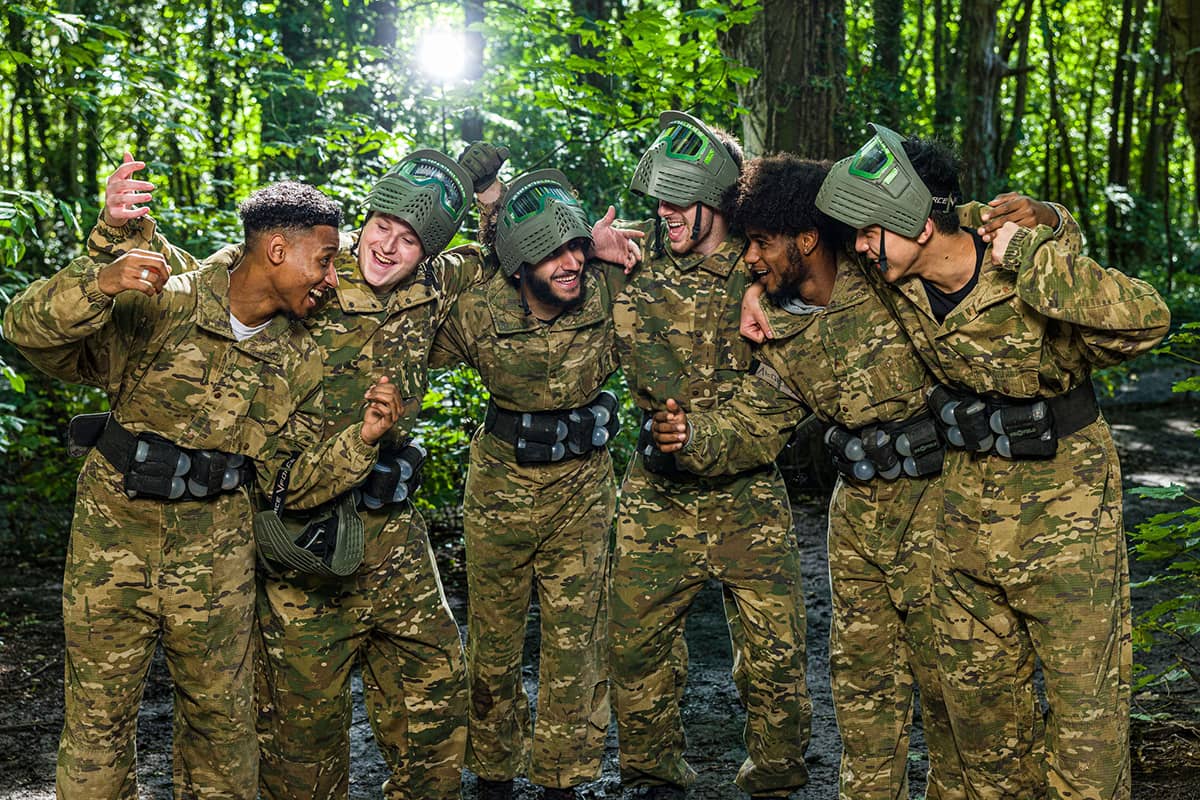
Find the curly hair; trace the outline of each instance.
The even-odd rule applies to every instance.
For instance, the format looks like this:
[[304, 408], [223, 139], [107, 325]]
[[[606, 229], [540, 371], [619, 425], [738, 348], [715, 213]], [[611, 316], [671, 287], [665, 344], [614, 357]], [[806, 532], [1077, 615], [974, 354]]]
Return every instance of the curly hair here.
[[[917, 174], [934, 197], [951, 197], [953, 207], [962, 203], [962, 195], [959, 177], [961, 162], [951, 145], [939, 140], [910, 137], [903, 141], [905, 153]], [[956, 232], [960, 226], [958, 215], [954, 208], [943, 210], [935, 206], [931, 211], [930, 217], [939, 232], [949, 234]]]
[[238, 212], [243, 224], [245, 240], [249, 243], [265, 232], [276, 230], [298, 230], [321, 226], [340, 228], [343, 218], [341, 207], [313, 186], [295, 181], [281, 181], [267, 186], [253, 193], [239, 205]]
[[803, 159], [787, 153], [753, 159], [747, 164], [735, 187], [730, 221], [736, 229], [744, 230], [748, 227], [772, 234], [782, 234], [791, 238], [805, 231], [817, 231], [821, 240], [836, 250], [849, 240], [850, 230], [846, 225], [833, 219], [816, 207], [815, 201], [820, 187], [831, 167], [831, 162]]

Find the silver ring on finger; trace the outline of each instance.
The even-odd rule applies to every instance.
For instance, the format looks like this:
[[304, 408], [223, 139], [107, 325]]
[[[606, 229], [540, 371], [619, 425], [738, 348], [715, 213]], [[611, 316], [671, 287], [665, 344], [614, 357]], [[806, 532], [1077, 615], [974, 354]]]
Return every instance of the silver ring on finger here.
[[149, 273], [148, 269], [143, 269], [141, 272], [140, 279], [143, 281], [147, 281], [148, 277], [149, 277]]

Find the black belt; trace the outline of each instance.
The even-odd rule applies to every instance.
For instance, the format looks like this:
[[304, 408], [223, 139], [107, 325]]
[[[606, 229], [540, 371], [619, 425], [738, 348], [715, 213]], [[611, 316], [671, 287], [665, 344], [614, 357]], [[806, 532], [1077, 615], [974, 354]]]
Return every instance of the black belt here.
[[135, 435], [124, 428], [110, 413], [81, 415], [72, 419], [69, 429], [69, 448], [75, 454], [93, 445], [116, 470], [124, 476], [124, 489], [130, 497], [145, 497], [163, 500], [205, 499], [224, 492], [234, 491], [253, 479], [253, 463], [242, 455], [213, 450], [197, 450], [181, 447], [156, 433], [144, 432]]
[[518, 464], [545, 464], [585, 456], [593, 450], [604, 448], [619, 431], [618, 400], [612, 392], [603, 389], [589, 404], [571, 409], [530, 412], [511, 411], [501, 408], [489, 399], [484, 425], [484, 431], [514, 446]]

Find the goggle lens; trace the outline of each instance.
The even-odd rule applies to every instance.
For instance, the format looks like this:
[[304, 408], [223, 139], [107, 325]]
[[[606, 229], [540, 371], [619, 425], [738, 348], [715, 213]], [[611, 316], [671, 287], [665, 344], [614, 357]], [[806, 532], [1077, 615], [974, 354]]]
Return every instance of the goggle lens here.
[[895, 156], [877, 135], [857, 152], [849, 168], [851, 174], [870, 180], [878, 180], [895, 161]]
[[438, 187], [443, 207], [452, 217], [456, 217], [465, 210], [465, 201], [464, 192], [453, 174], [445, 166], [433, 161], [419, 158], [403, 162], [398, 171], [399, 175], [418, 185], [434, 185]]
[[545, 210], [546, 200], [552, 198], [571, 205], [578, 205], [576, 199], [558, 183], [550, 182], [532, 184], [524, 187], [512, 196], [506, 203], [507, 212], [512, 218], [514, 223], [522, 221]]
[[693, 126], [681, 121], [675, 121], [662, 130], [657, 141], [666, 141], [666, 154], [672, 158], [690, 161], [697, 161], [705, 157], [711, 150], [710, 142], [705, 134]]

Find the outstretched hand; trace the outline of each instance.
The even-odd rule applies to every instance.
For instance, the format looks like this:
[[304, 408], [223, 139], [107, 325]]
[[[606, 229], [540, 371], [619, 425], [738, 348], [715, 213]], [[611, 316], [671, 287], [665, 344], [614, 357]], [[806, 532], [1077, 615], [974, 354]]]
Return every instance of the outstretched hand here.
[[1033, 228], [1042, 223], [1054, 228], [1059, 221], [1057, 212], [1048, 204], [1018, 193], [1008, 192], [1000, 194], [988, 203], [989, 208], [984, 210], [980, 216], [985, 223], [976, 230], [984, 242], [994, 242], [998, 232], [1007, 223], [1013, 223], [1021, 227]]
[[388, 377], [382, 377], [367, 390], [364, 396], [365, 404], [361, 437], [367, 445], [374, 445], [392, 428], [399, 419], [403, 408], [403, 402], [399, 391], [394, 384], [390, 383]]
[[666, 409], [662, 411], [657, 411], [653, 416], [651, 431], [656, 447], [663, 453], [671, 453], [681, 450], [687, 443], [690, 437], [688, 428], [687, 415], [673, 398], [669, 398], [666, 402]]
[[132, 174], [146, 168], [145, 162], [135, 161], [131, 153], [126, 152], [122, 164], [107, 178], [102, 216], [104, 223], [113, 227], [121, 227], [130, 221], [148, 215], [150, 208], [139, 204], [151, 202], [154, 184], [143, 180], [132, 179]]
[[162, 254], [139, 249], [132, 249], [105, 266], [97, 274], [97, 285], [101, 292], [112, 298], [126, 290], [138, 291], [150, 296], [155, 296], [161, 292], [172, 271]]
[[614, 228], [613, 223], [616, 217], [616, 209], [610, 204], [604, 216], [595, 222], [591, 231], [593, 242], [593, 257], [623, 266], [625, 274], [630, 274], [641, 261], [641, 249], [636, 242], [646, 234], [637, 230]]
[[761, 283], [755, 282], [747, 287], [743, 295], [739, 328], [739, 334], [750, 341], [759, 344], [774, 337], [768, 320], [761, 307], [760, 300], [765, 291]]

